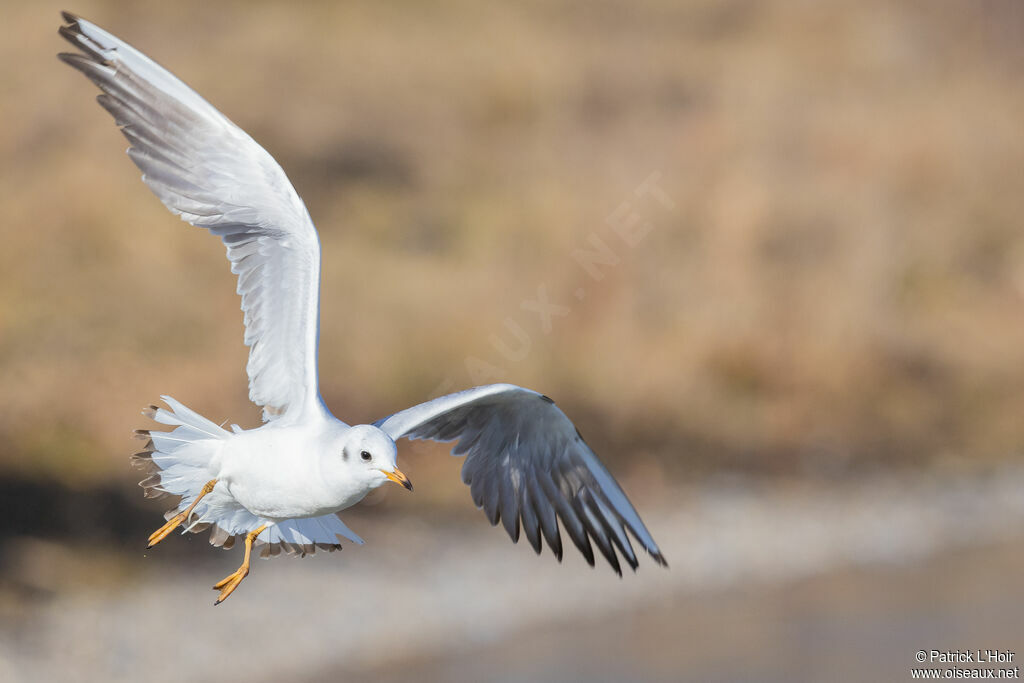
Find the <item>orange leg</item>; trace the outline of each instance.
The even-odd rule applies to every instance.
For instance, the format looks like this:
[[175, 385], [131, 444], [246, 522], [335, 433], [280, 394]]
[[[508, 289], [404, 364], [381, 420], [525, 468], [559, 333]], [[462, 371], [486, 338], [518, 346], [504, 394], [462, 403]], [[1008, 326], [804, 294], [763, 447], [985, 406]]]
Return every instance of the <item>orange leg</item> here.
[[245, 538], [245, 545], [244, 558], [242, 564], [236, 571], [213, 586], [214, 590], [222, 591], [213, 605], [217, 605], [224, 601], [238, 586], [249, 573], [251, 552], [253, 544], [256, 538], [261, 532], [265, 530], [267, 525], [262, 525], [247, 534]]
[[203, 497], [210, 493], [215, 487], [217, 480], [211, 480], [204, 485], [195, 500], [182, 512], [178, 513], [171, 518], [161, 527], [149, 536], [147, 549], [151, 548], [161, 541], [175, 529], [188, 520], [193, 510]]

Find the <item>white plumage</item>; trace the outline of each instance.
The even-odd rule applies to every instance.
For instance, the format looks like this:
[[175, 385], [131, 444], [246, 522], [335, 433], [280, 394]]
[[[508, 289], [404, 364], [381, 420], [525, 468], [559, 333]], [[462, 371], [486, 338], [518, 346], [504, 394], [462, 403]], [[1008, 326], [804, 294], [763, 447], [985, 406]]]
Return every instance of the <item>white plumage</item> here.
[[105, 91], [97, 98], [132, 144], [127, 153], [143, 173], [143, 180], [168, 209], [195, 226], [206, 228], [222, 239], [238, 283], [245, 319], [245, 342], [249, 347], [250, 400], [264, 408], [266, 419], [303, 407], [317, 398], [316, 359], [320, 249], [315, 229], [306, 208], [276, 161], [255, 141], [181, 81], [134, 48], [89, 22], [66, 15], [71, 24], [62, 34], [86, 54], [62, 54], [64, 60], [87, 75]]
[[624, 493], [555, 402], [538, 393], [508, 384], [479, 387], [426, 402], [369, 425], [348, 426], [329, 413], [319, 396], [316, 358], [318, 338], [320, 251], [317, 234], [305, 206], [274, 159], [251, 138], [185, 84], [137, 50], [93, 24], [65, 12], [60, 34], [81, 51], [59, 55], [103, 90], [98, 99], [130, 142], [129, 156], [142, 171], [144, 182], [172, 212], [222, 238], [242, 299], [251, 401], [262, 407], [265, 425], [252, 430], [224, 429], [167, 396], [167, 408], [152, 407], [147, 414], [172, 431], [139, 431], [146, 445], [135, 461], [151, 473], [143, 483], [148, 496], [179, 495], [180, 502], [166, 514], [170, 521], [149, 538], [154, 545], [180, 524], [190, 531], [212, 528], [211, 543], [230, 547], [237, 535], [246, 537], [246, 555], [240, 570], [215, 586], [226, 599], [248, 572], [250, 547], [261, 546], [263, 555], [339, 549], [342, 539], [363, 543], [335, 514], [357, 503], [370, 491], [389, 480], [412, 487], [396, 465], [398, 438], [459, 441], [452, 454], [467, 456], [461, 473], [475, 502], [494, 525], [500, 521], [515, 542], [522, 531], [539, 554], [542, 537], [560, 560], [562, 551], [559, 523], [591, 565], [595, 562], [592, 543], [620, 575], [620, 555], [633, 570], [638, 563], [626, 531], [661, 565], [666, 561]]

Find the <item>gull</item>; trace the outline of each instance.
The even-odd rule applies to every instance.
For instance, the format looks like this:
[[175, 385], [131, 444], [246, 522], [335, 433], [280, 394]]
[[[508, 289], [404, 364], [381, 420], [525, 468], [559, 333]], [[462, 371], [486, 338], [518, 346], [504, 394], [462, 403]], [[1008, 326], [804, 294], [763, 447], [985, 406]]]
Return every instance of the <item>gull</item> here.
[[148, 497], [177, 496], [180, 501], [165, 514], [166, 523], [148, 537], [151, 548], [181, 526], [184, 533], [210, 530], [210, 544], [228, 549], [242, 537], [245, 551], [240, 568], [213, 586], [219, 593], [215, 605], [225, 601], [248, 574], [254, 544], [262, 557], [340, 550], [342, 540], [364, 543], [337, 515], [389, 480], [411, 491], [413, 485], [397, 465], [398, 438], [457, 442], [451, 454], [466, 456], [460, 473], [474, 501], [495, 527], [500, 521], [514, 543], [522, 531], [536, 553], [542, 552], [542, 537], [559, 561], [563, 558], [560, 525], [591, 566], [595, 564], [593, 545], [621, 577], [620, 557], [635, 571], [639, 563], [629, 535], [662, 567], [668, 563], [622, 489], [554, 401], [540, 393], [508, 383], [480, 386], [430, 400], [371, 423], [351, 426], [332, 416], [319, 395], [317, 361], [319, 313], [320, 244], [308, 211], [278, 163], [259, 144], [184, 83], [136, 49], [92, 23], [64, 11], [59, 33], [79, 51], [58, 56], [103, 90], [97, 98], [131, 144], [126, 153], [142, 172], [143, 181], [171, 212], [221, 238], [237, 281], [244, 318], [250, 400], [263, 409], [261, 427], [224, 429], [167, 395], [163, 407], [152, 406], [143, 413], [171, 431], [137, 430], [146, 446], [132, 458], [149, 476], [140, 483]]

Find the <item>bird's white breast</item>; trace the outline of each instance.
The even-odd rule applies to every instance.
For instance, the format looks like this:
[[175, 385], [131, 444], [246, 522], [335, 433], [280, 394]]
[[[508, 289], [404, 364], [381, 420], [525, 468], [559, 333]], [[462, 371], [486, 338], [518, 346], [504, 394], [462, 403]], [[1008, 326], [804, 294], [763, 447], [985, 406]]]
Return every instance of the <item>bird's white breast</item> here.
[[341, 455], [330, 452], [331, 444], [322, 434], [308, 428], [291, 426], [278, 427], [272, 423], [259, 428], [238, 433], [226, 444], [222, 452], [218, 480], [225, 483], [227, 490], [234, 499], [255, 515], [273, 520], [321, 516], [346, 508], [360, 501], [368, 492], [358, 490], [325, 470], [330, 458]]

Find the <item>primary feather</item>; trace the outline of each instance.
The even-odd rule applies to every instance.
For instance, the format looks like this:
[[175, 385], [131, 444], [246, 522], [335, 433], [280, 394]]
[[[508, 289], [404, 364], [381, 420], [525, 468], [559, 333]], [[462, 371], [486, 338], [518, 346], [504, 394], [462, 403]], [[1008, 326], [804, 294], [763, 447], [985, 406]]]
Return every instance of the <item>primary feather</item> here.
[[143, 180], [165, 205], [184, 220], [221, 237], [233, 272], [237, 274], [246, 330], [245, 343], [251, 348], [247, 365], [251, 401], [264, 408], [265, 421], [287, 413], [297, 414], [318, 402], [316, 359], [317, 346], [320, 246], [310, 215], [280, 166], [259, 144], [180, 80], [131, 46], [84, 19], [64, 12], [67, 23], [59, 32], [83, 52], [59, 54], [61, 59], [83, 73], [104, 91], [97, 100], [112, 116], [131, 145], [127, 153], [143, 173]]

